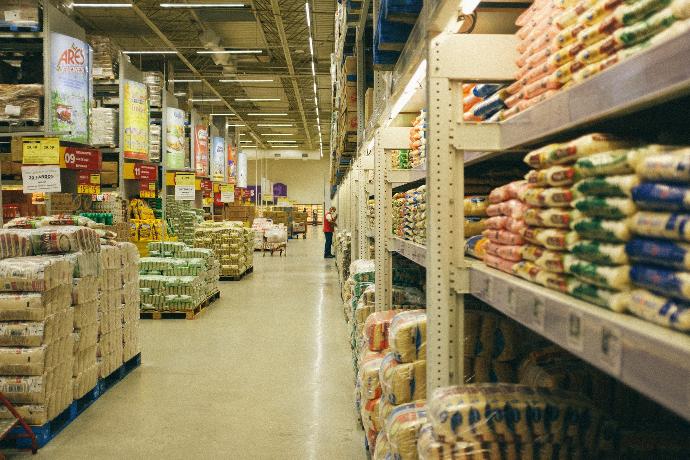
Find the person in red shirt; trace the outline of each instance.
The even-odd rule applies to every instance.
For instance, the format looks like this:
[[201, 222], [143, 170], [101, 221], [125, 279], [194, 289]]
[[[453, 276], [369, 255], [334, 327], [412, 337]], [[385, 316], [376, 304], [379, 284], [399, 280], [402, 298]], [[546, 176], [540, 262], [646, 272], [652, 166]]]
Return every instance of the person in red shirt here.
[[324, 258], [333, 258], [335, 257], [331, 252], [332, 243], [333, 239], [333, 231], [336, 226], [337, 216], [336, 212], [336, 208], [332, 206], [326, 213], [324, 219], [323, 228], [325, 239]]

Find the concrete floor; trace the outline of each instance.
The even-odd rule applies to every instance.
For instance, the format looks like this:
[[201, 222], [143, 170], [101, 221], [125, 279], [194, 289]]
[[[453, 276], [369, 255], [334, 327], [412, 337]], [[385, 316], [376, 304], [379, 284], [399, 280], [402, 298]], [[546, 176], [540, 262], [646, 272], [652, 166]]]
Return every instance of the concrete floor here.
[[210, 458], [247, 459], [365, 459], [362, 431], [357, 428], [353, 403], [353, 372], [334, 261], [322, 259], [323, 235], [315, 231], [313, 239], [289, 241], [288, 257], [262, 257], [256, 252], [254, 273], [239, 282], [221, 282], [221, 298], [195, 321], [175, 320], [141, 321], [142, 366], [98, 400], [35, 456], [53, 459], [160, 458], [171, 459]]

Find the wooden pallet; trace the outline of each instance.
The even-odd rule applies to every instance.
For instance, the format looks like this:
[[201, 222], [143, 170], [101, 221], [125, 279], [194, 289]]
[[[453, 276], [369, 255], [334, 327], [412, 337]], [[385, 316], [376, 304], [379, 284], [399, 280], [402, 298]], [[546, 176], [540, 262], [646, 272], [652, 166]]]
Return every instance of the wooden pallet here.
[[221, 281], [238, 281], [242, 279], [244, 277], [253, 272], [253, 266], [248, 268], [245, 272], [239, 275], [224, 275], [226, 276], [221, 275], [219, 279]]
[[173, 311], [140, 311], [140, 319], [152, 319], [156, 320], [165, 319], [184, 319], [191, 320], [195, 319], [209, 306], [216, 300], [220, 298], [220, 291], [216, 291], [201, 303], [193, 310]]
[[[60, 414], [52, 420], [43, 425], [31, 427], [36, 437], [39, 449], [44, 446], [56, 436], [99, 398], [107, 391], [124, 378], [135, 369], [141, 365], [141, 353], [139, 353], [125, 363], [108, 376], [98, 380], [96, 386], [80, 399], [74, 401]], [[22, 438], [7, 440], [3, 442], [3, 446], [20, 449], [32, 448], [30, 439]], [[15, 427], [9, 434], [21, 434], [21, 427]]]

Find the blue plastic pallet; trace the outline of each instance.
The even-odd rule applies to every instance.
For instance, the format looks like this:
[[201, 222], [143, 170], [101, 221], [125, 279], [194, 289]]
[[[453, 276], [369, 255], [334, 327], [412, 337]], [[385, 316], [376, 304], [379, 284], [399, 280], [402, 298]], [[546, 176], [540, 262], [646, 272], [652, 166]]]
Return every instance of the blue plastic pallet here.
[[[98, 380], [96, 386], [80, 399], [74, 401], [60, 414], [52, 420], [41, 426], [31, 426], [36, 438], [38, 447], [41, 448], [47, 444], [109, 389], [135, 369], [141, 365], [141, 352], [132, 358], [107, 377]], [[3, 443], [4, 446], [14, 447], [18, 449], [31, 449], [31, 440], [27, 438], [18, 438]], [[15, 427], [9, 435], [25, 433], [21, 427]]]

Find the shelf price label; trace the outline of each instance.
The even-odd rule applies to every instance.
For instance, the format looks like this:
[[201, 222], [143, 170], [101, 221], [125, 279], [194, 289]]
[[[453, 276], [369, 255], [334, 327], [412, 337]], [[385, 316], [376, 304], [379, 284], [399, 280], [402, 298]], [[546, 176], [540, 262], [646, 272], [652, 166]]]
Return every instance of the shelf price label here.
[[175, 200], [180, 201], [190, 201], [195, 200], [195, 173], [177, 173], [175, 176]]
[[58, 165], [51, 165], [47, 166], [22, 166], [22, 173], [23, 191], [25, 194], [34, 193], [46, 193], [61, 192], [60, 170]]
[[234, 202], [235, 196], [234, 185], [226, 184], [222, 184], [224, 185], [220, 185], [220, 198], [221, 202], [226, 203], [230, 203]]
[[100, 151], [96, 149], [81, 148], [73, 147], [65, 147], [60, 149], [60, 167], [68, 169], [79, 170], [97, 171], [102, 169], [102, 156]]
[[156, 198], [156, 182], [141, 182], [140, 185], [140, 193], [139, 191], [140, 198]]
[[623, 348], [622, 337], [620, 330], [611, 326], [605, 325], [600, 327], [599, 331], [598, 340], [599, 347], [598, 349], [599, 359], [601, 363], [608, 372], [615, 376], [619, 376], [621, 372]]
[[26, 165], [58, 165], [60, 162], [60, 152], [59, 139], [56, 137], [48, 137], [44, 138], [23, 138], [22, 143], [22, 163]]
[[100, 194], [101, 190], [101, 178], [100, 173], [80, 172], [77, 178], [77, 194], [89, 194], [91, 195]]

